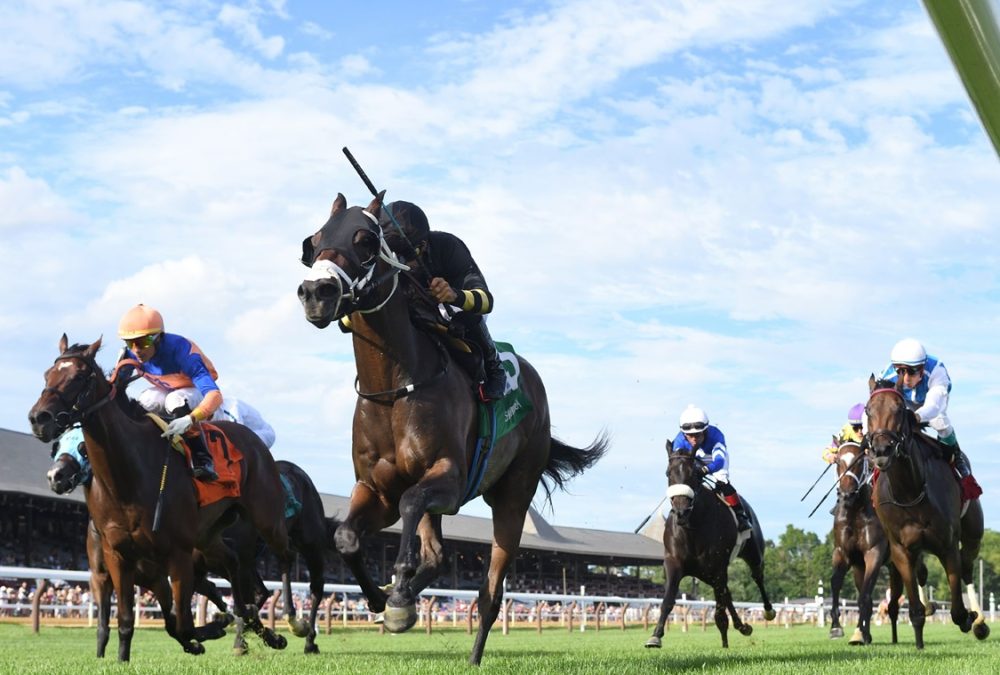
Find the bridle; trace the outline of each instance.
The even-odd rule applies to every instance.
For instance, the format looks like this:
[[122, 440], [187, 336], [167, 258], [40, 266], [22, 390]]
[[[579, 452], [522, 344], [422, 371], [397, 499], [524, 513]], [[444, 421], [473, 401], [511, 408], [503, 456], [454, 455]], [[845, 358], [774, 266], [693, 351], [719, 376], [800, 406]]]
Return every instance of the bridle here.
[[[696, 491], [688, 482], [679, 482], [668, 485], [667, 494], [670, 499], [671, 507], [670, 511], [677, 516], [678, 523], [686, 528], [686, 522], [694, 508]], [[681, 451], [674, 451], [671, 455], [668, 465], [668, 478], [669, 476], [669, 464], [675, 462], [685, 462], [691, 465], [692, 472], [687, 481], [691, 481], [696, 475], [694, 466], [697, 459], [694, 454]], [[674, 502], [674, 497], [685, 497], [689, 500], [685, 508], [677, 508]]]
[[907, 410], [903, 396], [897, 389], [886, 387], [872, 391], [865, 409], [865, 414], [870, 420], [869, 409], [872, 400], [876, 395], [890, 393], [899, 397], [901, 404], [897, 412], [896, 419], [899, 431], [886, 428], [876, 429], [869, 429], [865, 435], [862, 444], [862, 450], [870, 449], [874, 450], [873, 442], [878, 438], [883, 437], [889, 440], [889, 455], [894, 458], [906, 456], [905, 447], [912, 436], [906, 424], [906, 416]]
[[[860, 492], [863, 486], [867, 484], [871, 479], [873, 475], [872, 469], [859, 443], [848, 442], [841, 445], [838, 449], [838, 489], [841, 499], [848, 503], [854, 500]], [[839, 464], [844, 461], [840, 457], [841, 450], [848, 446], [856, 447], [861, 454], [863, 465], [860, 474], [851, 470], [859, 458], [854, 458], [842, 472], [839, 471]], [[855, 482], [854, 488], [848, 491], [841, 490], [839, 487], [841, 480], [846, 476]]]
[[101, 371], [97, 363], [90, 357], [80, 354], [68, 354], [64, 353], [55, 359], [53, 367], [62, 362], [79, 361], [83, 363], [90, 369], [90, 373], [77, 392], [71, 396], [67, 395], [61, 388], [46, 386], [42, 391], [42, 395], [51, 394], [55, 396], [65, 409], [60, 411], [54, 415], [55, 423], [60, 435], [73, 426], [82, 422], [84, 418], [101, 408], [111, 401], [116, 396], [116, 386], [112, 382], [108, 395], [100, 398], [90, 404], [86, 402], [96, 396], [99, 380], [97, 376]]

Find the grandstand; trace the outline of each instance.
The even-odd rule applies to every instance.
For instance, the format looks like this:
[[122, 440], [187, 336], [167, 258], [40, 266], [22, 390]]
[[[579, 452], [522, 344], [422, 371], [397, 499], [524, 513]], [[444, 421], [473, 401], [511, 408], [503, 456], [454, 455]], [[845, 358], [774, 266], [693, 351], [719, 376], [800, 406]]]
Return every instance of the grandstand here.
[[[662, 566], [661, 518], [652, 518], [645, 535], [551, 525], [532, 507], [526, 518], [521, 552], [508, 576], [508, 590], [578, 594], [582, 585], [588, 594], [634, 597], [659, 596], [663, 588], [649, 581], [642, 572]], [[82, 489], [62, 496], [51, 493], [44, 475], [51, 465], [49, 446], [24, 433], [0, 428], [0, 565], [87, 570], [85, 538], [87, 515]], [[477, 589], [483, 578], [491, 544], [492, 525], [489, 519], [460, 515], [442, 519], [448, 565], [432, 586], [459, 589]], [[398, 523], [366, 542], [366, 555], [378, 578], [389, 580], [397, 551], [399, 527]], [[325, 581], [333, 583], [354, 583], [354, 579], [334, 549], [330, 550]], [[327, 518], [342, 519], [347, 514], [348, 497], [321, 493]], [[273, 560], [261, 562], [264, 578], [277, 578], [277, 564]], [[296, 579], [305, 579], [305, 567], [296, 565]]]

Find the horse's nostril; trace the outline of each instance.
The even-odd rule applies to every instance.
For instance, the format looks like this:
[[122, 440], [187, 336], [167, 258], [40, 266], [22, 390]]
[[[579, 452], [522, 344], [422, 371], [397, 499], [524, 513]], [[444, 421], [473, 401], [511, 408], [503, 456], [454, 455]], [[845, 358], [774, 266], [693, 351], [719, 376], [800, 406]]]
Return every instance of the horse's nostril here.
[[308, 300], [310, 295], [308, 291], [303, 287], [305, 286], [300, 284], [297, 291], [298, 298], [302, 301]]

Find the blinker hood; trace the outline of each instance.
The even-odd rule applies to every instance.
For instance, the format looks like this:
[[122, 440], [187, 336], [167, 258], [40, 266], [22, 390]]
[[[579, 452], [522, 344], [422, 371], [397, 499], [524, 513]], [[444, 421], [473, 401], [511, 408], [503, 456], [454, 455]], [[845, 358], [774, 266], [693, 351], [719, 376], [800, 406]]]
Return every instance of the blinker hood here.
[[313, 237], [308, 237], [303, 240], [302, 261], [306, 266], [311, 267], [317, 254], [325, 250], [336, 250], [358, 271], [370, 267], [379, 253], [380, 243], [380, 232], [376, 217], [359, 206], [355, 206], [335, 212], [318, 233], [318, 242], [313, 245]]

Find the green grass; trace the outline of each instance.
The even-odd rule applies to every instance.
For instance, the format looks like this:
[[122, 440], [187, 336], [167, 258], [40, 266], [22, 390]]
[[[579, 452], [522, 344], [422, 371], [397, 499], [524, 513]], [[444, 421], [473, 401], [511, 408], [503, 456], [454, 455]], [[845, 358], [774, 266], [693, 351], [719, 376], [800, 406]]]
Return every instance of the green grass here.
[[0, 673], [38, 673], [82, 674], [94, 673], [296, 673], [418, 674], [423, 673], [622, 673], [689, 673], [700, 672], [772, 675], [783, 673], [802, 675], [806, 673], [940, 674], [1000, 673], [1000, 642], [991, 638], [981, 643], [950, 625], [934, 624], [925, 629], [926, 650], [917, 653], [909, 625], [900, 625], [900, 645], [890, 645], [888, 627], [874, 627], [874, 643], [866, 648], [848, 646], [845, 639], [830, 641], [825, 630], [807, 626], [758, 628], [750, 638], [730, 630], [730, 649], [723, 650], [714, 625], [704, 632], [698, 624], [687, 635], [674, 626], [665, 636], [662, 650], [644, 649], [647, 633], [641, 627], [582, 632], [553, 628], [540, 635], [529, 629], [516, 629], [504, 637], [498, 627], [490, 637], [480, 672], [466, 665], [473, 639], [462, 630], [439, 630], [429, 636], [416, 629], [405, 635], [379, 635], [375, 630], [341, 629], [317, 638], [322, 654], [307, 656], [301, 653], [302, 641], [289, 635], [289, 647], [282, 652], [268, 651], [256, 637], [250, 639], [251, 653], [242, 659], [230, 655], [231, 638], [206, 644], [207, 653], [197, 657], [186, 655], [162, 631], [146, 627], [136, 632], [130, 664], [116, 663], [117, 636], [114, 632], [108, 647], [109, 658], [99, 662], [94, 656], [94, 629], [46, 627], [37, 636], [25, 625], [0, 624]]

